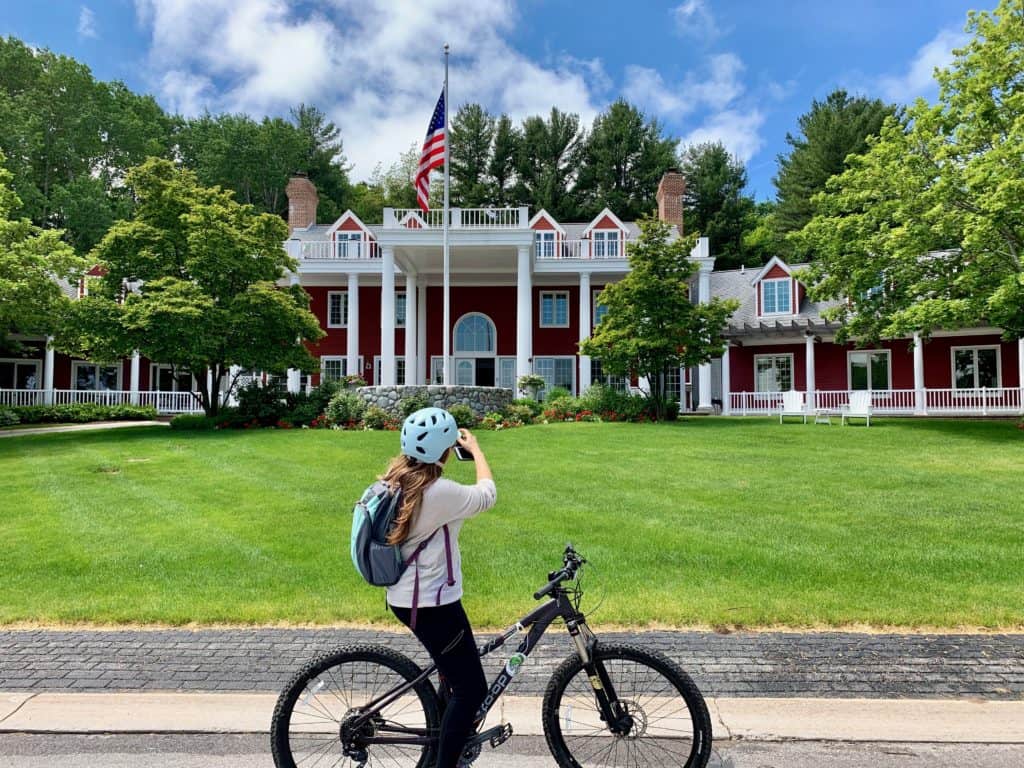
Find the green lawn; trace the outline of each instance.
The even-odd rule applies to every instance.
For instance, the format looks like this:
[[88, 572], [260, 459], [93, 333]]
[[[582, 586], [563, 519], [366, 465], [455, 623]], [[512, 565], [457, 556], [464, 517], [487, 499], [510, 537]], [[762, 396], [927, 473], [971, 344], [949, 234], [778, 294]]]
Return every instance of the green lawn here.
[[[598, 624], [846, 626], [853, 625], [1024, 627], [1024, 435], [1010, 422], [882, 420], [870, 428], [786, 424], [756, 420], [703, 418], [667, 425], [563, 424], [479, 434], [498, 481], [497, 508], [465, 526], [462, 539], [468, 610], [476, 625], [503, 626], [534, 604], [531, 596], [570, 539], [590, 560], [586, 606], [604, 599], [593, 619]], [[347, 555], [351, 504], [398, 446], [396, 433], [305, 431], [174, 433], [160, 427], [116, 431], [28, 436], [0, 441], [0, 622], [311, 623], [386, 621], [382, 592], [359, 581]], [[469, 482], [473, 465], [452, 463], [451, 476]]]

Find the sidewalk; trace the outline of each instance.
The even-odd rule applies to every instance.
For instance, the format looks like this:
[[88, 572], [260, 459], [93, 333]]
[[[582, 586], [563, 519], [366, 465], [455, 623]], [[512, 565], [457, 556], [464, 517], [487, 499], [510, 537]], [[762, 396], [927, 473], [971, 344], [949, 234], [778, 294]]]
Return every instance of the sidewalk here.
[[168, 422], [164, 421], [142, 420], [140, 421], [112, 421], [34, 428], [0, 430], [0, 438], [69, 432], [105, 430], [132, 427], [168, 426]]

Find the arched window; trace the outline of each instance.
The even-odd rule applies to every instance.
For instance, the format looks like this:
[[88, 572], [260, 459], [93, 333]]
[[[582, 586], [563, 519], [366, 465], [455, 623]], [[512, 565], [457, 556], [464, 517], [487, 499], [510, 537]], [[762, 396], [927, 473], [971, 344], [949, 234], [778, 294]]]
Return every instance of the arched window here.
[[496, 354], [496, 334], [494, 324], [487, 316], [473, 313], [462, 317], [455, 326], [454, 339], [455, 353], [477, 353]]

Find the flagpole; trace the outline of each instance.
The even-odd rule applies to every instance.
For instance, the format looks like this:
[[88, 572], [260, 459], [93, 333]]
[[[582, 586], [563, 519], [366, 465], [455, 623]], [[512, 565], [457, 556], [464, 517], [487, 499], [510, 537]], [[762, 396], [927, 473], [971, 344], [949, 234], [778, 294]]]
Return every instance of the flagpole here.
[[449, 46], [446, 42], [444, 46], [445, 74], [444, 83], [444, 175], [443, 198], [443, 318], [444, 330], [443, 353], [443, 385], [451, 385], [450, 346], [450, 263], [449, 240], [449, 157], [450, 135], [448, 129], [449, 106], [448, 101], [448, 76]]

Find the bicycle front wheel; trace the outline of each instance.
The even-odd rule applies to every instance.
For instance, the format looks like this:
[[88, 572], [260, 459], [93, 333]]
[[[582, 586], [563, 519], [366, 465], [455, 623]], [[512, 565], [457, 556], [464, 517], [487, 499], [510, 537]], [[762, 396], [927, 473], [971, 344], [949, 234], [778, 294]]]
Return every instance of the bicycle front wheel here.
[[603, 718], [590, 679], [578, 655], [570, 657], [554, 672], [545, 694], [543, 704], [543, 723], [546, 740], [554, 758], [562, 768], [584, 768], [602, 766], [705, 768], [712, 746], [711, 722], [704, 699], [690, 677], [677, 665], [662, 654], [627, 645], [599, 645], [595, 648], [594, 663], [604, 669], [614, 694], [612, 704], [615, 711], [628, 714], [629, 730], [615, 734]]
[[412, 660], [387, 648], [371, 646], [351, 646], [319, 654], [296, 673], [279, 696], [271, 721], [271, 746], [276, 768], [305, 768], [309, 766], [400, 766], [404, 768], [425, 768], [432, 766], [439, 727], [438, 701], [433, 686], [426, 679], [357, 727], [356, 723], [366, 704], [390, 690], [418, 677], [421, 671]]

